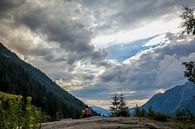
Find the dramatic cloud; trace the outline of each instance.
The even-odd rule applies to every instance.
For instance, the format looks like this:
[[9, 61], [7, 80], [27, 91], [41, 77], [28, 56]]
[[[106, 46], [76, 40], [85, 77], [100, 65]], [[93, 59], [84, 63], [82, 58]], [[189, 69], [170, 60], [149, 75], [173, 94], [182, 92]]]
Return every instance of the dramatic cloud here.
[[99, 66], [99, 61], [101, 62], [106, 56], [106, 52], [102, 49], [95, 50], [94, 46], [91, 43], [91, 39], [94, 37], [90, 29], [90, 18], [86, 15], [85, 8], [82, 8], [82, 5], [76, 0], [70, 1], [56, 0], [58, 1], [42, 0], [41, 1], [19, 0], [12, 1], [10, 0], [6, 1], [2, 0], [0, 5], [2, 6], [1, 11], [0, 28], [1, 26], [0, 35], [1, 41], [7, 46], [17, 53], [20, 57], [38, 67], [45, 72], [57, 82], [62, 79], [60, 84], [65, 83], [66, 85], [62, 85], [65, 89], [69, 89], [71, 84], [71, 87], [79, 87], [86, 85], [88, 85], [89, 81], [81, 82], [84, 80], [90, 80], [92, 83], [96, 76], [91, 73], [75, 71], [74, 67], [76, 68], [78, 63], [87, 62], [81, 64], [87, 64], [86, 66], [92, 65], [98, 62], [98, 68]]
[[105, 31], [109, 33], [112, 32], [116, 33], [116, 31], [129, 28], [127, 29], [132, 29], [136, 27], [142, 26], [152, 21], [163, 17], [164, 20], [171, 20], [174, 18], [171, 16], [175, 16], [177, 11], [182, 8], [182, 5], [194, 6], [195, 4], [193, 0], [163, 0], [146, 0], [148, 1], [142, 0], [137, 1], [135, 0], [122, 0], [118, 1], [106, 0], [105, 1], [99, 0], [94, 1], [88, 0], [82, 0], [84, 6], [88, 7], [89, 9], [88, 11], [92, 14], [93, 14], [94, 25], [96, 30], [101, 34], [102, 32], [105, 33]]
[[[100, 101], [99, 105], [106, 106], [110, 100], [111, 96], [114, 92], [118, 92], [122, 89], [128, 100], [129, 105], [135, 104], [136, 102], [140, 104], [144, 102], [154, 94], [165, 90], [185, 81], [183, 74], [184, 67], [180, 63], [187, 60], [194, 60], [194, 55], [195, 45], [194, 41], [180, 35], [176, 35], [169, 33], [165, 35], [160, 35], [166, 32], [179, 32], [178, 27], [182, 21], [179, 17], [183, 5], [187, 5], [191, 7], [195, 6], [194, 0], [130, 0], [95, 0], [32, 0], [0, 0], [0, 41], [9, 48], [18, 54], [20, 58], [40, 69], [44, 72], [58, 84], [78, 97], [90, 104], [95, 104]], [[128, 59], [123, 62], [111, 57], [115, 54], [122, 54], [115, 51], [110, 52], [107, 48], [115, 44], [127, 44], [131, 51], [135, 50], [133, 54], [123, 57]], [[139, 45], [140, 41], [134, 42], [132, 41], [142, 39], [144, 44]], [[146, 43], [145, 42], [156, 36], [158, 36]]]
[[[137, 95], [141, 99], [147, 98], [151, 95], [156, 93], [160, 89], [167, 89], [179, 84], [183, 83], [187, 80], [183, 76], [184, 66], [182, 66], [182, 62], [186, 61], [195, 60], [195, 41], [191, 40], [187, 41], [186, 37], [182, 37], [183, 41], [181, 39], [180, 35], [175, 35], [167, 34], [166, 37], [170, 40], [165, 40], [165, 42], [158, 45], [149, 49], [143, 51], [130, 58], [125, 61], [120, 65], [110, 69], [104, 72], [101, 76], [101, 84], [107, 84], [101, 87], [109, 88], [109, 83], [116, 90], [121, 88], [125, 91], [136, 91], [136, 93], [133, 97], [135, 99]], [[130, 98], [133, 96], [130, 94], [129, 97]], [[103, 91], [104, 89], [100, 89]]]

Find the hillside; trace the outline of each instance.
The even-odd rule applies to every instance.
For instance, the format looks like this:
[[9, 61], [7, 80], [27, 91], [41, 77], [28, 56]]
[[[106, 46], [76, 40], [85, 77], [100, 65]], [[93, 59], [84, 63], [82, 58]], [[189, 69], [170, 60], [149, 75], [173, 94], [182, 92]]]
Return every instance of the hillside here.
[[157, 94], [152, 97], [147, 103], [142, 106], [142, 108], [147, 109], [151, 107], [151, 108], [157, 112], [172, 114], [176, 114], [174, 113], [179, 109], [184, 108], [190, 110], [194, 115], [195, 113], [195, 84], [191, 82], [188, 82], [183, 85], [177, 86], [173, 88], [166, 91], [167, 92]]
[[80, 116], [80, 112], [83, 107], [84, 107], [84, 103], [79, 100], [64, 90], [60, 87], [43, 73], [38, 69], [29, 64], [26, 63], [19, 58], [13, 53], [5, 47], [0, 43], [0, 85], [0, 91], [22, 95], [25, 97], [30, 96], [32, 96], [33, 100], [32, 103], [38, 107], [41, 107], [42, 110], [52, 118], [51, 120], [59, 119], [65, 117], [77, 118]]

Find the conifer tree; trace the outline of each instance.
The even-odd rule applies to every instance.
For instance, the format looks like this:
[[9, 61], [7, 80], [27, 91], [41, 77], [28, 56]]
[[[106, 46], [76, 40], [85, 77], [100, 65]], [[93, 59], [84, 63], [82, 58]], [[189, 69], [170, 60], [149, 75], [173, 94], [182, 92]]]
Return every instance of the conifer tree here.
[[125, 102], [125, 99], [124, 94], [120, 93], [119, 96], [120, 103], [119, 106], [119, 116], [128, 117], [129, 115], [128, 107], [127, 106]]
[[150, 117], [154, 117], [155, 116], [155, 112], [153, 110], [151, 106], [147, 111], [147, 116]]
[[120, 93], [121, 94], [116, 94], [116, 92], [112, 98], [114, 100], [112, 101], [110, 109], [112, 114], [112, 116], [117, 117], [128, 117], [129, 115], [128, 107], [127, 106], [125, 102], [125, 99], [124, 94]]
[[137, 117], [141, 117], [142, 111], [141, 113], [141, 109], [136, 103], [135, 111], [134, 115]]
[[119, 109], [120, 101], [118, 96], [119, 95], [115, 93], [113, 97], [112, 96], [113, 102], [112, 100], [110, 108], [112, 116], [116, 117], [117, 116], [118, 116]]

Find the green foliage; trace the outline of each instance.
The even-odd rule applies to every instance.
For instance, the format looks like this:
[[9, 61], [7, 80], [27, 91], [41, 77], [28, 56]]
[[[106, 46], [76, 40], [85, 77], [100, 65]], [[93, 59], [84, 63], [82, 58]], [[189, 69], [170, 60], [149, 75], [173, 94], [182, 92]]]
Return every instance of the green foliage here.
[[19, 128], [24, 129], [36, 129], [40, 128], [40, 124], [37, 124], [40, 122], [41, 118], [41, 111], [37, 108], [30, 104], [32, 99], [31, 97], [27, 97], [27, 101], [25, 104], [23, 97], [19, 95], [8, 94], [6, 93], [0, 92], [0, 127], [4, 129], [15, 129]]
[[135, 111], [134, 112], [134, 116], [139, 117], [141, 117], [141, 109], [136, 103]]
[[152, 118], [155, 120], [160, 121], [168, 121], [166, 120], [170, 117], [164, 114], [160, 113], [157, 112], [157, 114], [156, 112]]
[[168, 121], [166, 120], [170, 117], [166, 115], [158, 112], [153, 111], [153, 110], [151, 106], [146, 112], [145, 116], [153, 119], [159, 121]]
[[181, 110], [177, 110], [176, 113], [176, 119], [184, 122], [189, 122], [193, 121], [194, 117], [193, 115], [189, 110], [185, 109], [179, 109]]
[[128, 110], [128, 106], [126, 105], [125, 100], [124, 94], [120, 93], [119, 96], [119, 109], [118, 116], [123, 117], [129, 117], [130, 115]]
[[153, 110], [151, 106], [146, 112], [146, 116], [149, 117], [153, 118], [155, 116], [155, 112]]
[[184, 29], [183, 33], [185, 33], [195, 35], [195, 20], [194, 13], [194, 9], [186, 7], [183, 8], [183, 14], [182, 12], [181, 18], [183, 19], [183, 23], [182, 26]]
[[119, 109], [120, 101], [118, 95], [119, 94], [114, 94], [113, 98], [112, 96], [113, 102], [112, 100], [110, 108], [112, 116], [114, 117], [118, 116]]
[[112, 98], [113, 100], [111, 104], [110, 111], [111, 109], [111, 113], [113, 117], [126, 117], [130, 116], [128, 109], [128, 107], [126, 106], [124, 94], [120, 93], [122, 94], [114, 94], [113, 98]]
[[134, 112], [134, 116], [139, 117], [145, 117], [146, 116], [146, 112], [143, 108], [142, 110], [141, 107], [140, 107], [136, 104], [135, 111]]
[[195, 83], [195, 62], [189, 61], [191, 62], [183, 62], [183, 64], [186, 68], [186, 70], [184, 72], [184, 77], [187, 77], [189, 81], [190, 81]]
[[146, 111], [137, 105], [136, 105], [135, 109], [134, 116], [139, 117], [148, 117], [155, 120], [160, 121], [167, 121], [167, 118], [170, 117], [166, 115], [158, 112], [154, 112], [151, 107], [147, 109], [149, 110]]

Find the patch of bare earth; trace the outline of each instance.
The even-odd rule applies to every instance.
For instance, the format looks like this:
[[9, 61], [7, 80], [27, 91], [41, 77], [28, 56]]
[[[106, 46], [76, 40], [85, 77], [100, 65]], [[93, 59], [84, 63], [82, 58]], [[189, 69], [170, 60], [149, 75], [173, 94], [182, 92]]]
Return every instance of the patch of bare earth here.
[[[181, 127], [179, 128], [182, 129], [182, 125], [179, 123], [171, 121], [163, 122], [156, 121], [145, 118], [127, 117], [129, 118], [121, 117], [110, 118], [102, 117], [89, 117], [91, 118], [77, 119], [65, 119], [60, 121], [44, 123], [41, 124], [42, 129], [177, 129], [177, 127]], [[183, 126], [185, 126], [184, 124]], [[185, 129], [184, 127], [183, 129]]]

